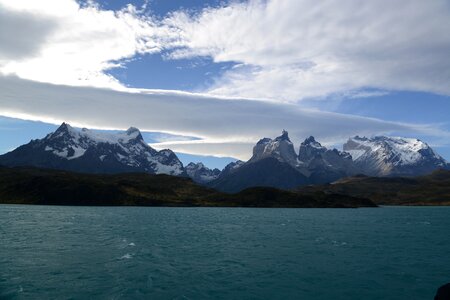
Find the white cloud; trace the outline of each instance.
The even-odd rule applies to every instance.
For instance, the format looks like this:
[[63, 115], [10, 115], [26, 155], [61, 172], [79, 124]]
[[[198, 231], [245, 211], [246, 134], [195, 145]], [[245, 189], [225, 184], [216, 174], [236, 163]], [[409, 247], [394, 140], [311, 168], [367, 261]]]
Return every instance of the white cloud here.
[[358, 0], [333, 1], [329, 0], [266, 0], [251, 0], [247, 2], [235, 2], [227, 6], [208, 9], [193, 15], [183, 12], [176, 13], [164, 22], [180, 34], [173, 44], [172, 58], [210, 56], [217, 62], [234, 61], [243, 64], [247, 67], [229, 70], [209, 91], [215, 94], [245, 97], [268, 98], [289, 101], [294, 101], [309, 97], [319, 97], [366, 87], [385, 89], [425, 91], [450, 95], [450, 61], [448, 57], [450, 50], [450, 2], [443, 0], [424, 1], [418, 0], [393, 1], [389, 0], [366, 1]]
[[249, 158], [251, 146], [263, 136], [273, 137], [279, 135], [282, 128], [288, 130], [292, 139], [296, 143], [310, 135], [314, 135], [326, 144], [334, 144], [343, 140], [352, 135], [395, 134], [408, 135], [449, 136], [449, 133], [430, 126], [397, 123], [349, 115], [301, 109], [298, 105], [240, 99], [223, 98], [184, 92], [148, 90], [134, 93], [87, 87], [78, 87], [55, 85], [25, 80], [9, 76], [0, 76], [0, 115], [5, 116], [44, 121], [57, 124], [66, 121], [76, 126], [103, 129], [125, 129], [133, 125], [144, 131], [153, 131], [201, 138], [203, 141], [168, 142], [160, 146], [169, 146], [175, 151], [203, 155], [231, 156], [243, 159]]
[[[129, 6], [117, 12], [102, 10], [91, 3], [81, 7], [77, 2], [70, 0], [56, 0], [34, 1], [18, 0], [12, 1], [0, 0], [0, 26], [0, 58], [0, 71], [4, 74], [14, 74], [27, 79], [61, 84], [99, 86], [123, 89], [119, 81], [104, 72], [117, 64], [113, 61], [131, 58], [139, 53], [150, 53], [159, 51], [159, 45], [156, 41], [155, 35], [158, 30], [150, 17], [140, 15], [133, 6]], [[8, 51], [3, 51], [4, 45], [8, 45], [22, 56], [13, 58]]]
[[406, 0], [402, 1], [380, 0], [374, 1], [352, 0], [335, 1], [327, 0], [263, 0], [233, 1], [218, 7], [195, 12], [177, 11], [162, 19], [146, 15], [131, 4], [120, 11], [103, 10], [92, 1], [82, 6], [74, 0], [14, 0], [0, 0], [0, 73], [14, 74], [22, 78], [59, 84], [96, 86], [125, 90], [121, 83], [105, 72], [123, 61], [144, 53], [158, 53], [169, 59], [203, 56], [211, 57], [215, 62], [236, 62], [239, 67], [229, 69], [204, 91], [210, 94], [293, 102], [306, 98], [320, 98], [331, 94], [352, 93], [362, 88], [423, 91], [450, 95], [450, 61], [447, 56], [450, 51], [450, 3], [446, 0]]

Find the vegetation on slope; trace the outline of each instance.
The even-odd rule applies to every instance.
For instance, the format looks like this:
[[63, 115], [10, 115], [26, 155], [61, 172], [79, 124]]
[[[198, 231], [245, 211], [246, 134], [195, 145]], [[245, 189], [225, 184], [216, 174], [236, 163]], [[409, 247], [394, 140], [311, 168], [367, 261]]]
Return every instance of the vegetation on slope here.
[[375, 206], [370, 200], [354, 197], [349, 197], [330, 193], [318, 192], [303, 194], [290, 191], [284, 191], [273, 188], [250, 188], [235, 194], [226, 194], [195, 184], [191, 179], [165, 175], [153, 175], [142, 173], [129, 173], [110, 175], [86, 174], [55, 170], [22, 167], [18, 168], [12, 168], [0, 167], [0, 203], [32, 204], [75, 205], [127, 205], [150, 206], [231, 206], [254, 207], [348, 207]]
[[338, 194], [366, 198], [371, 200], [378, 205], [450, 205], [450, 171], [446, 170], [438, 170], [429, 175], [417, 177], [377, 177], [357, 176], [343, 179], [328, 185], [312, 186], [298, 188], [297, 192], [304, 194], [319, 192]]

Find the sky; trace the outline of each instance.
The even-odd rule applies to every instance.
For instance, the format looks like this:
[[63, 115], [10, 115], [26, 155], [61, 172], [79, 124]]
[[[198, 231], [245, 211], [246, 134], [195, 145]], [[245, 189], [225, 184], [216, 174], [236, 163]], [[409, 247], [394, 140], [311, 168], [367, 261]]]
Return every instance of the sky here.
[[312, 134], [326, 146], [339, 148], [352, 135], [388, 135], [419, 138], [428, 143], [446, 159], [450, 161], [450, 34], [450, 2], [446, 0], [363, 1], [359, 0], [330, 1], [326, 0], [250, 0], [246, 1], [154, 0], [144, 1], [0, 0], [0, 153], [5, 153], [30, 140], [43, 137], [64, 121], [74, 126], [103, 130], [124, 130], [131, 126], [139, 127], [149, 145], [157, 149], [170, 148], [176, 152], [184, 163], [202, 161], [208, 166], [221, 168], [229, 162], [238, 159], [247, 160], [251, 155], [253, 146], [261, 137], [274, 137], [286, 129], [297, 148], [302, 140]]

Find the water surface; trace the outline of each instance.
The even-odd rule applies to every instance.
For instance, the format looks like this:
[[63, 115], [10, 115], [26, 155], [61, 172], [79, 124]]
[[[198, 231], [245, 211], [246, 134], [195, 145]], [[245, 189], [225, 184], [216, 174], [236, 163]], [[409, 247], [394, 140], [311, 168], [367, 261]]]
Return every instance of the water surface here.
[[90, 207], [0, 205], [0, 299], [9, 299], [262, 299], [432, 299], [437, 288], [450, 280], [450, 207], [386, 207], [371, 209], [296, 209], [210, 208]]

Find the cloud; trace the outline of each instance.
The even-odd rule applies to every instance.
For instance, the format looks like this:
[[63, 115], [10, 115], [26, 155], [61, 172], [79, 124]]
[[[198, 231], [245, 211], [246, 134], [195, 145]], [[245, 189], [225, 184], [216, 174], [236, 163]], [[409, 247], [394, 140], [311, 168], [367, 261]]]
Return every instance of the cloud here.
[[33, 13], [23, 12], [20, 13], [9, 9], [0, 3], [0, 65], [11, 59], [18, 60], [25, 57], [30, 57], [37, 54], [48, 36], [50, 35], [56, 25], [52, 20]]
[[318, 98], [332, 94], [369, 87], [385, 90], [403, 90], [422, 91], [450, 95], [450, 61], [447, 56], [450, 51], [450, 2], [443, 0], [426, 1], [418, 0], [393, 1], [389, 0], [370, 1], [354, 0], [335, 1], [319, 0], [252, 0], [243, 2], [232, 2], [228, 5], [216, 8], [208, 8], [199, 13], [177, 12], [165, 20], [164, 24], [178, 33], [178, 38], [171, 41], [172, 52], [167, 56], [174, 59], [201, 56], [211, 57], [216, 62], [240, 62], [244, 67], [228, 70], [208, 91], [214, 94], [243, 97], [266, 98], [288, 101], [295, 101], [306, 98]]
[[245, 159], [249, 157], [251, 146], [263, 136], [273, 137], [279, 135], [282, 128], [288, 130], [293, 141], [297, 143], [309, 135], [314, 135], [326, 144], [333, 144], [343, 141], [350, 135], [396, 134], [409, 135], [422, 134], [430, 136], [449, 136], [449, 133], [430, 126], [398, 123], [349, 115], [301, 109], [298, 105], [264, 101], [255, 101], [239, 98], [214, 97], [209, 95], [172, 91], [149, 90], [141, 91], [136, 90], [132, 93], [99, 88], [66, 86], [41, 83], [10, 76], [0, 76], [0, 115], [24, 119], [37, 120], [56, 124], [66, 121], [76, 126], [103, 129], [125, 129], [133, 125], [144, 131], [153, 131], [200, 138], [201, 141], [170, 142], [162, 145], [171, 145], [172, 150], [191, 154], [229, 156]]
[[308, 98], [320, 99], [333, 94], [357, 93], [365, 89], [422, 91], [450, 95], [450, 61], [447, 56], [450, 51], [450, 3], [446, 0], [407, 0], [401, 1], [381, 0], [373, 1], [351, 0], [336, 1], [324, 0], [265, 0], [231, 1], [220, 6], [196, 11], [177, 10], [164, 18], [148, 15], [131, 4], [118, 11], [103, 10], [91, 0], [81, 5], [74, 0], [44, 0], [38, 1], [16, 0], [0, 0], [0, 73], [17, 75], [22, 78], [58, 84], [94, 86], [126, 90], [116, 78], [106, 73], [111, 67], [124, 66], [137, 55], [149, 53], [161, 55], [166, 59], [209, 57], [215, 62], [235, 62], [237, 67], [225, 71], [213, 84], [206, 87], [204, 92], [215, 95], [293, 102]]
[[[90, 1], [82, 6], [73, 0], [52, 0], [32, 1], [18, 0], [12, 1], [0, 0], [0, 72], [4, 74], [14, 74], [23, 78], [44, 82], [49, 82], [58, 84], [83, 85], [124, 89], [121, 83], [111, 76], [104, 73], [109, 69], [120, 65], [122, 60], [131, 58], [138, 54], [152, 53], [160, 51], [155, 35], [159, 29], [154, 24], [152, 18], [142, 15], [135, 7], [130, 5], [119, 11], [112, 11], [102, 10]], [[157, 35], [164, 36], [163, 32]]]

